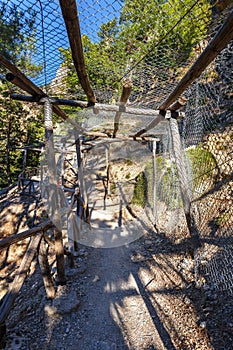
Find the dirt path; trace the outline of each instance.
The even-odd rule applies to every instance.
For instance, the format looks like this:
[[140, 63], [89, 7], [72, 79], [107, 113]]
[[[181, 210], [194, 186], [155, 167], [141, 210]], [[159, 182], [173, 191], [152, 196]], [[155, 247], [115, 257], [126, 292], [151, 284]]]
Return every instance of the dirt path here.
[[8, 320], [8, 333], [6, 349], [16, 349], [83, 350], [115, 350], [119, 349], [142, 350], [157, 349], [178, 350], [204, 350], [213, 349], [209, 342], [206, 329], [192, 299], [193, 287], [192, 261], [187, 254], [168, 250], [166, 238], [153, 234], [123, 247], [107, 249], [99, 249], [82, 247], [76, 261], [76, 268], [67, 270], [67, 284], [63, 286], [58, 286], [56, 299], [52, 301], [46, 300], [43, 286], [38, 268], [32, 271], [18, 298], [15, 306]]
[[[80, 246], [74, 269], [66, 266], [67, 284], [57, 286], [56, 296], [54, 300], [47, 301], [40, 271], [35, 259], [25, 283], [7, 320], [7, 336], [5, 349], [10, 350], [162, 350], [232, 350], [233, 335], [232, 330], [232, 299], [221, 299], [214, 290], [197, 288], [195, 284], [194, 271], [194, 262], [189, 251], [188, 238], [171, 235], [149, 229], [145, 230], [141, 238], [121, 247], [111, 248], [96, 248]], [[13, 261], [7, 261], [1, 272], [0, 289], [4, 292], [13, 279]], [[12, 246], [9, 252], [15, 255], [15, 269], [21, 260], [17, 261], [17, 253], [21, 254], [22, 247]], [[52, 251], [50, 261], [54, 278], [56, 278], [56, 269]]]

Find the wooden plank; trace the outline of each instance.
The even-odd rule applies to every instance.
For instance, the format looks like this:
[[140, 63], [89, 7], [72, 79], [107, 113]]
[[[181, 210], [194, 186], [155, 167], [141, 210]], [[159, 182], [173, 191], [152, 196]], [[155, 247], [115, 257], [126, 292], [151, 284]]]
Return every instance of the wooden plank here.
[[32, 238], [27, 250], [23, 258], [20, 266], [14, 279], [14, 280], [9, 289], [9, 292], [6, 294], [0, 307], [0, 324], [4, 323], [8, 315], [23, 284], [26, 277], [31, 264], [33, 260], [38, 246], [41, 239], [42, 233], [41, 234], [36, 236]]
[[45, 241], [43, 237], [42, 238], [40, 244], [38, 258], [42, 276], [46, 293], [48, 299], [54, 299], [55, 295], [55, 290], [53, 281], [47, 256]]
[[0, 251], [4, 249], [5, 249], [11, 245], [30, 237], [36, 235], [42, 231], [45, 231], [54, 226], [52, 222], [50, 220], [46, 220], [46, 221], [40, 224], [39, 225], [25, 231], [21, 232], [17, 234], [12, 235], [1, 240], [0, 241]]
[[75, 68], [81, 85], [83, 89], [87, 96], [89, 103], [94, 104], [96, 101], [94, 93], [90, 85], [85, 66], [85, 62], [82, 43], [81, 34], [78, 16], [78, 12], [76, 4], [76, 0], [60, 0], [60, 5], [65, 23], [69, 39], [72, 56]]

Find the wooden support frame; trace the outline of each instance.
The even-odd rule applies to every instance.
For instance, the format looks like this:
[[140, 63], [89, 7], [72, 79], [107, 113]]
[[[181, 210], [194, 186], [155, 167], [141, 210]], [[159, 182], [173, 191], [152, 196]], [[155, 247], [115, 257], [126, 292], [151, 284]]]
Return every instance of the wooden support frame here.
[[89, 104], [94, 104], [96, 101], [94, 93], [90, 85], [87, 75], [85, 66], [85, 62], [82, 43], [81, 34], [78, 16], [78, 12], [76, 4], [76, 0], [60, 0], [60, 5], [65, 23], [69, 39], [72, 55], [73, 60], [80, 83], [83, 89], [87, 96]]
[[7, 248], [11, 245], [25, 239], [39, 234], [55, 226], [54, 225], [49, 219], [42, 223], [32, 228], [27, 230], [5, 238], [0, 240], [0, 251]]
[[[58, 98], [50, 97], [50, 102], [52, 103], [53, 107], [57, 105], [64, 105], [68, 106], [93, 109], [93, 113], [97, 114], [101, 111], [131, 114], [136, 115], [157, 117], [161, 114], [161, 110], [146, 109], [127, 106], [123, 103], [119, 103], [119, 105], [94, 103], [96, 104], [93, 106], [88, 106], [88, 102], [75, 100], [60, 99]], [[11, 94], [11, 98], [15, 100], [26, 102], [35, 102], [40, 103], [37, 98], [31, 96], [27, 96], [18, 94]], [[81, 132], [88, 134], [88, 132], [84, 130]], [[163, 117], [165, 114], [163, 111], [162, 113]], [[76, 129], [81, 129], [80, 127]]]
[[[12, 74], [10, 77], [10, 81], [23, 90], [31, 94], [38, 102], [42, 97], [47, 96], [45, 92], [38, 87], [20, 71], [17, 67], [4, 57], [0, 54], [0, 64], [2, 65], [9, 70]], [[64, 120], [68, 119], [67, 115], [57, 106], [54, 106], [54, 112]]]

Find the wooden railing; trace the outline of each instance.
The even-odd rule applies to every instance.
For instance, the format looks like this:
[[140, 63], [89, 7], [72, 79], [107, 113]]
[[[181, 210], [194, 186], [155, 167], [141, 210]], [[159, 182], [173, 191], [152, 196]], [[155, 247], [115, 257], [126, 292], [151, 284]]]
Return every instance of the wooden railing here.
[[[57, 265], [57, 284], [63, 284], [66, 282], [63, 271], [61, 274], [58, 267], [60, 263], [59, 260], [61, 258], [56, 249], [56, 238], [54, 234], [55, 239], [51, 239], [48, 234], [50, 229], [57, 230], [49, 219], [37, 226], [19, 233], [11, 235], [1, 240], [0, 241], [0, 251], [5, 250], [13, 244], [17, 243], [30, 237], [30, 242], [19, 267], [16, 272], [15, 277], [8, 291], [0, 302], [0, 349], [1, 347], [1, 338], [3, 339], [6, 332], [5, 322], [7, 318], [19, 292], [22, 287], [36, 253], [38, 254], [38, 259], [46, 293], [48, 299], [53, 299], [55, 296], [55, 288], [53, 278], [51, 272], [46, 249], [46, 244], [52, 245], [55, 250]], [[71, 253], [64, 249], [64, 254], [68, 255], [69, 266], [73, 267], [73, 257]]]
[[25, 193], [32, 194], [36, 191], [36, 187], [35, 184], [38, 183], [39, 185], [39, 180], [37, 179], [33, 179], [33, 177], [38, 177], [40, 169], [38, 168], [33, 168], [23, 171], [18, 177], [18, 188], [20, 191], [21, 192]]

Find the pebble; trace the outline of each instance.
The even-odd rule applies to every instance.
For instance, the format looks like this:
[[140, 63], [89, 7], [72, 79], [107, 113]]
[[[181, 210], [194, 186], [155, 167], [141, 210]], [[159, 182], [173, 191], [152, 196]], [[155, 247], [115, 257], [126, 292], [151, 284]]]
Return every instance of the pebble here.
[[153, 242], [150, 240], [145, 240], [145, 245], [149, 245], [150, 246]]
[[44, 308], [44, 310], [47, 315], [48, 316], [50, 317], [56, 314], [57, 310], [56, 307], [48, 305], [47, 304]]
[[97, 275], [96, 274], [93, 280], [94, 283], [100, 281], [100, 277]]
[[206, 327], [206, 323], [207, 322], [204, 321], [200, 322], [199, 327], [203, 329], [207, 328]]

